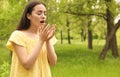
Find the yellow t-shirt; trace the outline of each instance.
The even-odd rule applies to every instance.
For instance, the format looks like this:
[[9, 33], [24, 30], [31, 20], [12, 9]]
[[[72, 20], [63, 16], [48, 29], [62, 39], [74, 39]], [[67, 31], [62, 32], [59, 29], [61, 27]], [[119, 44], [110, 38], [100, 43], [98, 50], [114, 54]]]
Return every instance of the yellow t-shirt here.
[[[47, 52], [45, 44], [43, 45], [42, 50], [41, 50], [39, 55], [37, 59], [36, 60], [35, 64], [33, 66], [30, 70], [27, 70], [23, 67], [18, 58], [15, 51], [14, 50], [14, 46], [13, 48], [12, 42], [16, 43], [17, 44], [25, 47], [27, 51], [27, 52], [29, 55], [32, 49], [35, 45], [37, 43], [38, 39], [31, 38], [26, 35], [22, 32], [18, 30], [17, 30], [13, 32], [10, 37], [6, 45], [8, 49], [10, 49], [12, 52], [12, 61], [11, 68], [10, 77], [51, 77], [51, 73], [47, 57]], [[54, 44], [55, 44], [57, 40], [56, 39], [54, 36], [51, 40], [51, 43]]]

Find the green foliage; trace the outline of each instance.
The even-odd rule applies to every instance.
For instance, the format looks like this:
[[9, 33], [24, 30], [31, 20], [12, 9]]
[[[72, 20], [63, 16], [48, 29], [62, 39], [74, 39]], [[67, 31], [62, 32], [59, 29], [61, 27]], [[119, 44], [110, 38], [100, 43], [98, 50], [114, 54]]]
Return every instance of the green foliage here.
[[116, 17], [117, 13], [116, 9], [118, 8], [116, 4], [115, 0], [111, 0], [111, 2], [107, 2], [106, 0], [106, 5], [107, 7], [111, 12], [114, 17]]
[[0, 67], [2, 63], [3, 64], [4, 61], [10, 62], [12, 60], [8, 60], [11, 59], [10, 50], [7, 49], [6, 46], [7, 41], [5, 40], [0, 40]]
[[5, 61], [0, 67], [0, 77], [9, 77], [10, 71], [10, 64], [9, 63]]
[[6, 43], [6, 41], [2, 40], [2, 42], [0, 39], [0, 54], [1, 52], [0, 57], [0, 77], [9, 77], [10, 70], [10, 66], [11, 60], [10, 51], [6, 49], [8, 48], [5, 47]]
[[2, 0], [4, 1], [0, 1], [1, 8], [0, 13], [1, 11], [0, 16], [0, 38], [4, 39], [9, 37], [9, 36], [11, 33], [16, 27], [17, 26], [20, 19], [20, 17], [22, 13], [21, 10], [22, 12], [25, 4], [26, 3], [22, 0], [18, 1], [19, 0], [14, 1], [8, 0]]
[[[60, 36], [59, 35], [61, 30], [63, 30], [63, 37], [66, 38], [67, 36], [67, 31], [68, 27], [66, 27], [66, 19], [68, 18], [70, 22], [69, 28], [72, 35], [71, 37], [76, 38], [80, 38], [84, 36], [80, 36], [81, 31], [82, 32], [86, 35], [87, 35], [88, 26], [87, 28], [88, 21], [93, 19], [94, 18], [90, 17], [89, 18], [85, 15], [90, 14], [100, 14], [105, 16], [106, 10], [107, 7], [108, 9], [108, 5], [111, 11], [114, 17], [115, 15], [115, 18], [118, 13], [119, 9], [119, 4], [114, 3], [116, 2], [112, 0], [112, 2], [111, 3], [107, 2], [106, 4], [105, 0], [71, 0], [61, 0], [58, 2], [55, 1], [57, 0], [39, 0], [37, 1], [41, 1], [45, 3], [47, 7], [48, 13], [47, 11], [48, 16], [47, 23], [52, 24], [56, 24], [57, 27], [56, 32], [57, 37], [60, 38]], [[27, 2], [32, 1], [30, 0], [0, 0], [0, 19], [0, 39], [4, 39], [8, 38], [12, 31], [15, 29], [18, 24], [23, 11], [25, 6]], [[93, 34], [96, 35], [99, 37], [104, 37], [105, 32], [106, 28], [103, 26], [107, 25], [103, 23], [99, 23], [100, 20], [104, 22], [104, 20], [100, 18], [98, 18], [97, 17], [96, 22], [92, 22], [91, 27], [90, 25], [89, 30], [91, 30], [96, 33]], [[71, 13], [75, 13], [78, 15], [72, 14], [68, 14]], [[99, 27], [103, 28], [103, 30], [101, 29], [99, 29]], [[83, 14], [84, 15], [79, 15], [79, 14]], [[118, 10], [117, 12], [115, 11]], [[67, 12], [69, 13], [66, 13]]]
[[95, 39], [105, 39], [106, 37], [106, 26], [107, 28], [106, 24], [107, 25], [103, 18], [97, 17], [94, 18], [98, 21], [93, 21], [91, 25], [93, 33], [93, 37], [98, 37]]

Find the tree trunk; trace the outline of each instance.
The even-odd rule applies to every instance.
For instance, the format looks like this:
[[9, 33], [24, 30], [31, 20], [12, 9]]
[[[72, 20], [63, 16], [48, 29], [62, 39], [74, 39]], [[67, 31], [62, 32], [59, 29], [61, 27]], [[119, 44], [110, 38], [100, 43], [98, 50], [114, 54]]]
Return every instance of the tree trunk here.
[[69, 44], [71, 44], [70, 32], [70, 28], [69, 27], [70, 23], [67, 17], [66, 21], [67, 31], [68, 43]]
[[92, 21], [90, 20], [88, 23], [88, 48], [91, 49], [93, 48], [92, 43], [92, 39], [93, 41], [92, 36], [92, 32], [90, 28], [90, 25]]
[[85, 29], [81, 29], [80, 36], [81, 34], [81, 40], [83, 43], [86, 39], [86, 34], [84, 30]]
[[80, 33], [81, 37], [81, 41], [83, 42], [84, 41], [83, 37], [83, 33], [84, 33], [82, 28]]
[[62, 30], [60, 30], [60, 34], [61, 40], [61, 44], [63, 44], [63, 37]]
[[88, 48], [91, 49], [93, 48], [92, 43], [92, 31], [90, 30], [88, 30]]
[[[113, 27], [112, 31], [110, 32], [110, 34], [107, 39], [107, 38], [105, 46], [103, 47], [102, 51], [99, 57], [100, 59], [104, 59], [106, 55], [108, 49], [112, 39], [113, 40], [113, 37], [120, 26], [120, 19], [117, 24]], [[112, 53], [114, 55], [115, 54], [116, 56], [113, 57], [118, 57], [119, 55], [118, 52], [115, 52], [115, 51]], [[113, 51], [113, 50], [112, 50]], [[117, 50], [116, 51], [117, 51]]]
[[[109, 9], [107, 9], [107, 39], [110, 35], [110, 31], [111, 33], [113, 26], [114, 28], [114, 18], [112, 16], [111, 11], [110, 13]], [[116, 32], [113, 36], [111, 42], [110, 40], [109, 48], [108, 49], [112, 50], [112, 54], [115, 58], [116, 57], [118, 56], [118, 51], [116, 39]], [[107, 53], [107, 50], [106, 51]], [[106, 55], [106, 54], [105, 53], [105, 55]]]
[[70, 32], [70, 29], [68, 29], [68, 44], [71, 44]]
[[116, 39], [116, 35], [114, 35], [112, 39], [113, 44], [112, 45], [112, 55], [116, 58], [119, 56], [118, 51], [118, 49]]

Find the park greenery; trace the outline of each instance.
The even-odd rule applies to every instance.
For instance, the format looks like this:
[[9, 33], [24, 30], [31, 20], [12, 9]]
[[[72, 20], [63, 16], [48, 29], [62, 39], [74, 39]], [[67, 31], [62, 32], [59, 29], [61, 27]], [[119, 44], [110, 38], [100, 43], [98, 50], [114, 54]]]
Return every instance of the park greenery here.
[[[55, 45], [55, 49], [58, 56], [58, 61], [55, 67], [51, 67], [53, 77], [119, 77], [120, 67], [120, 59], [119, 55], [120, 51], [120, 32], [119, 28], [120, 24], [119, 17], [120, 19], [120, 0], [37, 0], [45, 3], [47, 8], [47, 23], [51, 24], [56, 24], [56, 34], [55, 34], [58, 40], [57, 44]], [[7, 41], [11, 33], [15, 30], [17, 25], [18, 25], [19, 21], [25, 6], [28, 2], [33, 0], [0, 0], [0, 77], [7, 77], [9, 76], [10, 68], [11, 58], [9, 50], [5, 47]]]

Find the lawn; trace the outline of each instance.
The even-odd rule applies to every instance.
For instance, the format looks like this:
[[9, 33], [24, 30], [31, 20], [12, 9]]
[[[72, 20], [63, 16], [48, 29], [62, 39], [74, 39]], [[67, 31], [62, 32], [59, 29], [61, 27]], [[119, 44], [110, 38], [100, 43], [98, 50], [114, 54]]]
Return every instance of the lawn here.
[[100, 51], [102, 47], [101, 45], [99, 46], [95, 45], [93, 50], [89, 50], [86, 45], [79, 44], [75, 44], [69, 45], [64, 44], [62, 45], [56, 45], [55, 47], [58, 57], [58, 61], [55, 67], [51, 67], [52, 69], [52, 71], [53, 77], [119, 77], [120, 75], [120, 58], [114, 59], [112, 56], [110, 50], [108, 53], [105, 60], [99, 60], [98, 57], [100, 53]]
[[[114, 59], [112, 56], [110, 51], [108, 52], [106, 57], [105, 60], [99, 60], [98, 57], [103, 46], [102, 47], [101, 42], [97, 43], [95, 43], [93, 47], [94, 47], [93, 50], [91, 50], [87, 49], [87, 45], [85, 43], [73, 44], [70, 45], [66, 44], [59, 44], [59, 40], [58, 42], [55, 46], [55, 48], [58, 58], [57, 64], [53, 67], [52, 65], [51, 68], [52, 76], [55, 77], [119, 77], [120, 75], [120, 58]], [[0, 68], [4, 60], [5, 61], [10, 62], [10, 58], [11, 59], [9, 54], [9, 50], [6, 49], [5, 46], [4, 44], [3, 47], [0, 47]], [[120, 52], [120, 47], [119, 50]]]

